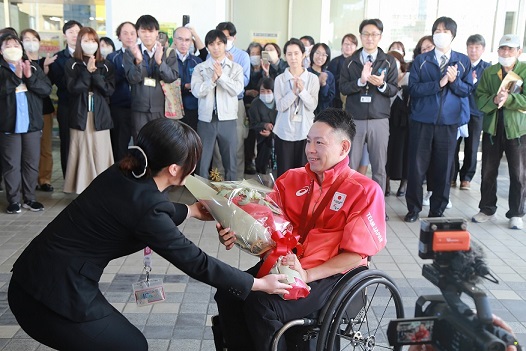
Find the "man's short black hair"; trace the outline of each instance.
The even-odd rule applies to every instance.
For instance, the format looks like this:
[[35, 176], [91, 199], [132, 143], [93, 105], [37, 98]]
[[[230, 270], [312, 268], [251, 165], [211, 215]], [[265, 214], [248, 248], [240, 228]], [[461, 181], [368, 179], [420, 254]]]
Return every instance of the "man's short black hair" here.
[[149, 30], [149, 31], [153, 30], [157, 30], [157, 32], [160, 28], [158, 21], [153, 16], [149, 15], [140, 16], [135, 25], [135, 27], [137, 31], [141, 28], [145, 30]]
[[443, 17], [438, 18], [433, 24], [432, 28], [432, 32], [431, 34], [433, 35], [437, 29], [439, 24], [443, 24], [445, 29], [450, 31], [454, 39], [456, 37], [457, 29], [457, 25], [455, 21], [452, 18], [443, 16]]
[[366, 19], [362, 21], [359, 27], [359, 30], [360, 34], [361, 34], [364, 27], [368, 25], [372, 25], [376, 26], [381, 33], [383, 33], [383, 22], [379, 19]]
[[237, 34], [237, 31], [235, 25], [231, 22], [221, 22], [216, 26], [216, 30], [222, 31], [227, 30], [230, 36], [233, 37]]
[[471, 45], [480, 45], [485, 48], [486, 44], [485, 40], [483, 36], [479, 34], [475, 34], [470, 36], [469, 36], [466, 42], [466, 46]]
[[337, 108], [327, 108], [314, 117], [314, 122], [322, 122], [327, 124], [331, 127], [336, 131], [340, 131], [347, 135], [350, 141], [352, 142], [356, 134], [356, 126], [354, 122], [353, 117], [347, 111]]
[[77, 21], [73, 20], [69, 20], [64, 24], [62, 30], [64, 35], [66, 32], [66, 31], [75, 26], [75, 25], [79, 27], [79, 29], [83, 28], [83, 25]]
[[220, 30], [216, 29], [213, 29], [208, 32], [205, 37], [205, 45], [207, 46], [215, 41], [219, 38], [226, 46], [227, 42], [227, 38], [225, 34]]
[[315, 43], [315, 41], [313, 37], [308, 35], [307, 35], [300, 37], [300, 40], [306, 40], [308, 41], [310, 46], [314, 45]]

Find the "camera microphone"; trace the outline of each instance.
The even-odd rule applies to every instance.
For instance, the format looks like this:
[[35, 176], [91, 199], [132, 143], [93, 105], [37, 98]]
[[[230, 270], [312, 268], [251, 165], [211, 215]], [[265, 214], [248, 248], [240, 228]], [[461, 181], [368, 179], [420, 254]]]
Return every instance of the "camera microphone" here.
[[450, 267], [453, 274], [454, 274], [462, 281], [473, 284], [480, 283], [482, 277], [483, 278], [498, 284], [498, 280], [492, 275], [485, 260], [485, 255], [481, 246], [474, 242], [470, 242], [470, 251], [458, 251], [451, 255]]

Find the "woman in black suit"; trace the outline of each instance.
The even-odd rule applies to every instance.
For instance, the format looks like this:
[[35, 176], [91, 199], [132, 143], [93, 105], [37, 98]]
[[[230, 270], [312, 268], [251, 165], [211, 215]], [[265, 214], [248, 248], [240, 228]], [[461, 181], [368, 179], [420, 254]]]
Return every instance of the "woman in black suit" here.
[[170, 202], [165, 191], [171, 186], [183, 186], [186, 178], [194, 169], [201, 152], [201, 140], [188, 125], [169, 119], [159, 119], [150, 122], [140, 131], [136, 145], [125, 158], [102, 173], [32, 241], [15, 263], [8, 293], [9, 305], [19, 324], [31, 337], [52, 348], [63, 350], [147, 350], [146, 337], [105, 299], [98, 287], [98, 282], [104, 269], [110, 260], [136, 252], [147, 246], [192, 277], [243, 299], [252, 291], [258, 290], [270, 293], [285, 293], [290, 286], [279, 282], [283, 275], [269, 275], [261, 279], [257, 279], [207, 255], [184, 236], [176, 226], [189, 216], [205, 220], [212, 219], [199, 203], [188, 206]]

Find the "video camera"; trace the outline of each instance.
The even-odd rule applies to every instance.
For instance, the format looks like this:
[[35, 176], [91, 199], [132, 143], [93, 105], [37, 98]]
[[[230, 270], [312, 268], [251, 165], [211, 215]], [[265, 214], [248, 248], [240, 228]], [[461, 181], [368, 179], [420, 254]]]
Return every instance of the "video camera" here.
[[[398, 349], [403, 345], [432, 344], [437, 351], [505, 351], [508, 345], [515, 345], [519, 351], [522, 350], [513, 335], [501, 328], [493, 325], [493, 317], [488, 299], [485, 293], [475, 285], [483, 278], [498, 284], [497, 280], [493, 277], [485, 263], [482, 248], [474, 243], [470, 243], [470, 235], [467, 229], [467, 220], [460, 218], [426, 218], [421, 221], [419, 256], [423, 259], [433, 259], [433, 263], [423, 265], [422, 275], [440, 289], [442, 295], [424, 295], [419, 297], [416, 303], [414, 319], [399, 319], [391, 321], [388, 328], [388, 338], [391, 345]], [[476, 308], [476, 313], [460, 298], [463, 293], [472, 298]]]

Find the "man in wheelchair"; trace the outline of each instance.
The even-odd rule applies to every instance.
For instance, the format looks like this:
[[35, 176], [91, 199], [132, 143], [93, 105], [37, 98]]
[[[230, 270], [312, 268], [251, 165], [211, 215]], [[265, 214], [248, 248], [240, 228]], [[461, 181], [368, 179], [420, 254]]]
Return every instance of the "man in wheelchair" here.
[[[305, 151], [308, 163], [305, 167], [289, 170], [276, 180], [275, 186], [277, 197], [276, 201], [281, 207], [294, 228], [294, 234], [301, 238], [303, 254], [290, 254], [284, 257], [282, 262], [300, 273], [302, 278], [312, 289], [306, 298], [295, 300], [284, 300], [280, 296], [251, 292], [245, 301], [236, 300], [227, 292], [218, 291], [215, 296], [219, 313], [219, 323], [228, 351], [252, 350], [269, 351], [275, 334], [288, 321], [304, 317], [321, 309], [327, 301], [333, 287], [344, 273], [355, 267], [366, 264], [367, 258], [379, 252], [386, 244], [385, 204], [382, 190], [376, 182], [349, 168], [349, 153], [356, 130], [352, 117], [346, 112], [338, 109], [326, 109], [316, 116], [307, 136]], [[229, 229], [218, 226], [220, 241], [229, 249], [234, 246], [235, 236]], [[261, 262], [247, 271], [254, 275], [258, 272]], [[282, 350], [287, 348], [282, 338], [277, 349]]]

